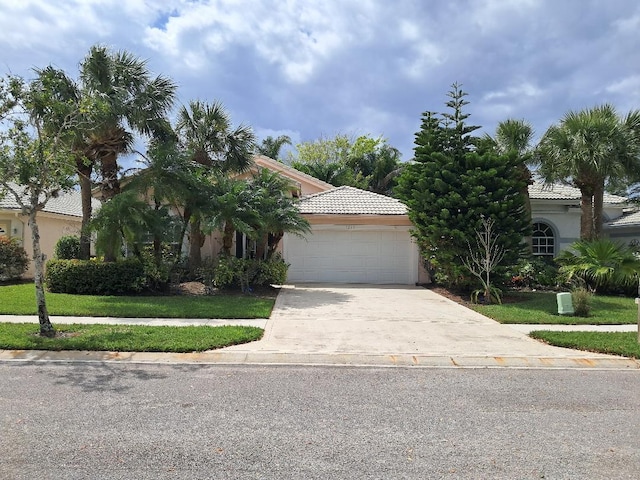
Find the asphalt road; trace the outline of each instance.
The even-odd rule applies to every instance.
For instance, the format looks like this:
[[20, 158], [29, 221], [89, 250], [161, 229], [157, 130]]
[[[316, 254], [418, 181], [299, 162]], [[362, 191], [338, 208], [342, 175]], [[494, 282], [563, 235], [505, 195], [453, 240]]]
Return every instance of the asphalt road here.
[[0, 479], [224, 479], [429, 478], [516, 479], [640, 479], [640, 371], [365, 368], [335, 367], [151, 365], [103, 363], [54, 364], [0, 362]]

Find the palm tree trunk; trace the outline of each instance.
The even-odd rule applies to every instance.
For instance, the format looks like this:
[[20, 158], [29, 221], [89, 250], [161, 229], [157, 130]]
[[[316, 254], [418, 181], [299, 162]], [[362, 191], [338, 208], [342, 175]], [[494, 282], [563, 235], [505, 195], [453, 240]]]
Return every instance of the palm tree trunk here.
[[[521, 163], [519, 167], [521, 171], [521, 175], [526, 182], [526, 185], [522, 188], [521, 193], [524, 199], [524, 211], [528, 226], [532, 224], [532, 212], [531, 201], [528, 188], [533, 182], [531, 172], [525, 163]], [[527, 246], [527, 251], [529, 254], [532, 253], [532, 239], [530, 235], [527, 235], [524, 240]]]
[[604, 186], [604, 182], [597, 186], [594, 192], [593, 209], [593, 238], [597, 239], [601, 238], [602, 234], [603, 220], [603, 208]]
[[581, 210], [580, 233], [580, 238], [583, 240], [589, 240], [593, 239], [593, 196], [586, 192], [587, 191], [582, 191], [581, 198]]
[[110, 200], [111, 198], [120, 193], [120, 185], [118, 177], [117, 152], [113, 151], [108, 151], [101, 159], [101, 167], [102, 179], [101, 192], [104, 201]]
[[279, 232], [276, 234], [272, 234], [271, 240], [268, 247], [266, 260], [270, 260], [273, 257], [282, 238], [283, 238], [284, 232]]
[[92, 214], [92, 200], [91, 181], [92, 165], [88, 163], [82, 157], [76, 159], [76, 166], [78, 174], [81, 194], [82, 220], [80, 234], [80, 245], [79, 258], [83, 260], [89, 260], [90, 256], [91, 240], [89, 226]]
[[35, 270], [34, 277], [36, 301], [41, 336], [51, 337], [55, 337], [55, 330], [50, 321], [47, 309], [44, 288], [44, 264], [45, 258], [41, 251], [39, 230], [36, 219], [36, 210], [32, 209], [29, 216], [29, 224], [32, 234], [33, 257]]
[[269, 234], [264, 234], [259, 238], [257, 239], [256, 246], [256, 253], [255, 258], [258, 260], [263, 260], [265, 257], [265, 253], [267, 249], [268, 235]]
[[233, 237], [235, 232], [235, 228], [233, 227], [232, 223], [227, 221], [225, 223], [222, 241], [222, 249], [225, 256], [231, 256], [231, 250], [233, 243]]
[[189, 268], [192, 273], [201, 266], [202, 262], [201, 249], [204, 244], [205, 238], [201, 231], [201, 222], [199, 218], [193, 216], [190, 226], [190, 240], [189, 263]]

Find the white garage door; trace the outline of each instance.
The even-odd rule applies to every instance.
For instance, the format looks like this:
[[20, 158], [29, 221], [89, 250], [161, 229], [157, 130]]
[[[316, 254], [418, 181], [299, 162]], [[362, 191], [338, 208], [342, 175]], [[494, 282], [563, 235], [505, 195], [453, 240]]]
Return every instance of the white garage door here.
[[315, 226], [312, 233], [303, 239], [290, 235], [285, 235], [283, 246], [284, 259], [290, 264], [287, 282], [292, 283], [318, 282], [392, 284], [414, 284], [418, 279], [418, 251], [409, 234], [407, 227], [377, 227], [333, 225], [331, 226]]

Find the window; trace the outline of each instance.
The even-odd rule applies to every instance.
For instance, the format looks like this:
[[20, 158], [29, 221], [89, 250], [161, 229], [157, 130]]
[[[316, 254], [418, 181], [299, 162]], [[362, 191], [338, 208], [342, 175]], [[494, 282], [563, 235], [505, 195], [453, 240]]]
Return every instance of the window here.
[[553, 257], [555, 252], [555, 239], [553, 231], [551, 227], [544, 223], [533, 223], [532, 244], [532, 254], [540, 256], [548, 256]]

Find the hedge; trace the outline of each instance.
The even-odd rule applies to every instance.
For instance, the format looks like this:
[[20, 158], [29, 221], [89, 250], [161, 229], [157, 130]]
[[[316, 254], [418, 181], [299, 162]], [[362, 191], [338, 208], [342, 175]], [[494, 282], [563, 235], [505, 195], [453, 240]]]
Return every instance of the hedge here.
[[46, 281], [48, 290], [55, 293], [106, 295], [119, 295], [139, 292], [144, 288], [145, 282], [144, 267], [138, 259], [126, 259], [115, 262], [109, 262], [105, 263], [93, 260], [49, 260], [46, 265]]

